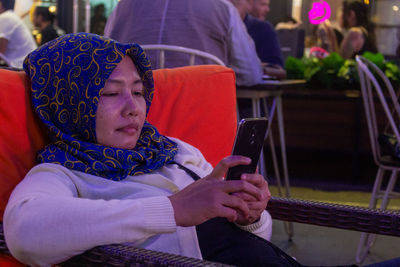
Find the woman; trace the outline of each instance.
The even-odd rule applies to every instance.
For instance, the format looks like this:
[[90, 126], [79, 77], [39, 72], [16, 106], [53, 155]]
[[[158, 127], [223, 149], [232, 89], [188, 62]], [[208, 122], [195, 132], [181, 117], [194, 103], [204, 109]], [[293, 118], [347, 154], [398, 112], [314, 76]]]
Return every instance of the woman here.
[[366, 4], [360, 1], [343, 1], [342, 10], [341, 27], [347, 31], [344, 35], [343, 40], [340, 44], [340, 54], [345, 58], [354, 58], [358, 54], [362, 54], [366, 51], [377, 53], [376, 41], [373, 24], [369, 21], [368, 14], [368, 8]]
[[358, 54], [363, 54], [366, 50], [374, 53], [378, 52], [376, 44], [376, 40], [374, 30], [374, 25], [369, 21], [368, 14], [368, 9], [367, 5], [360, 1], [356, 0], [347, 0], [342, 2], [342, 7], [340, 21], [340, 25], [343, 32], [341, 33], [330, 25], [329, 21], [324, 22], [318, 26], [317, 34], [318, 38], [318, 45], [329, 52], [338, 52], [343, 57], [348, 59], [353, 58]]
[[[24, 68], [32, 83], [32, 99], [37, 114], [48, 128], [53, 141], [39, 152], [38, 157], [40, 164], [34, 167], [15, 189], [8, 203], [4, 217], [5, 238], [12, 254], [21, 261], [32, 266], [48, 266], [65, 260], [98, 245], [117, 243], [130, 243], [134, 246], [200, 258], [201, 253], [195, 226], [216, 217], [222, 217], [263, 238], [269, 238], [271, 231], [271, 217], [264, 211], [270, 196], [267, 184], [260, 174], [246, 174], [238, 181], [224, 181], [223, 177], [228, 168], [236, 165], [249, 163], [249, 158], [230, 156], [224, 159], [213, 169], [197, 149], [179, 140], [160, 135], [155, 127], [146, 121], [154, 90], [150, 65], [142, 49], [137, 44], [124, 44], [92, 34], [80, 33], [62, 36], [38, 48], [25, 59]], [[194, 181], [185, 168], [204, 178]]]

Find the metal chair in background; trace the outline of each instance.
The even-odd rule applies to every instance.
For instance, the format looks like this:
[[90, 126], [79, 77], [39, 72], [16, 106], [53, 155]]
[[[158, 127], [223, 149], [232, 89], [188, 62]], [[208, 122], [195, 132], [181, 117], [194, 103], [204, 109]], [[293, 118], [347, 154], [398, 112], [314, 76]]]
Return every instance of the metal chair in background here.
[[[151, 51], [158, 51], [158, 57], [153, 59], [154, 55], [149, 55], [150, 60], [154, 59], [153, 60], [155, 65], [153, 68], [160, 69], [166, 67], [166, 52], [175, 52], [187, 54], [189, 55], [188, 60], [186, 64], [181, 64], [187, 66], [196, 65], [196, 57], [202, 58], [211, 64], [221, 65], [225, 66], [224, 62], [217, 57], [209, 53], [194, 49], [180, 46], [160, 44], [146, 44], [141, 46], [146, 52]], [[262, 152], [260, 158], [259, 165], [260, 173], [266, 177], [266, 171], [263, 152]], [[279, 169], [277, 176], [279, 192], [281, 191], [281, 185], [279, 175]], [[239, 108], [237, 108], [237, 114], [238, 122], [240, 121]], [[253, 113], [253, 117], [260, 117], [261, 115], [257, 113]], [[276, 154], [273, 149], [274, 162], [276, 162]], [[270, 147], [274, 148], [273, 140]], [[272, 141], [272, 135], [270, 139]], [[277, 170], [277, 166], [275, 169]]]
[[199, 50], [180, 46], [160, 44], [145, 44], [140, 46], [146, 51], [157, 50], [159, 53], [159, 59], [158, 64], [156, 64], [155, 68], [165, 68], [165, 54], [167, 51], [172, 52], [178, 52], [190, 55], [189, 56], [189, 60], [188, 64], [181, 65], [183, 66], [190, 66], [195, 65], [195, 60], [197, 56], [201, 58], [206, 59], [215, 64], [225, 66], [224, 62], [217, 57], [209, 53]]
[[[378, 168], [369, 204], [369, 208], [377, 208], [378, 200], [382, 199], [380, 206], [382, 210], [386, 209], [390, 198], [400, 198], [400, 193], [393, 191], [397, 180], [400, 169], [400, 159], [397, 159], [394, 154], [386, 151], [384, 144], [390, 145], [388, 138], [392, 140], [392, 148], [395, 149], [395, 145], [400, 143], [400, 133], [399, 129], [400, 115], [400, 105], [395, 91], [389, 80], [381, 70], [373, 63], [361, 56], [357, 56], [356, 59], [361, 87], [361, 91], [369, 133], [370, 140], [374, 161]], [[375, 234], [362, 233], [357, 251], [356, 258], [357, 263], [361, 263], [366, 257], [376, 238]], [[387, 184], [383, 183], [386, 174], [391, 174]]]

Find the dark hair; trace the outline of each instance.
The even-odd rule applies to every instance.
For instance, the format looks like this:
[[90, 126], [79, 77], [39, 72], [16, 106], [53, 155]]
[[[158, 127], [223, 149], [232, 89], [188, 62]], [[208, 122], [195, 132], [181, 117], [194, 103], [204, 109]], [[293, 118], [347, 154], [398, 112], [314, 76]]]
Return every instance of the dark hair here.
[[350, 28], [346, 19], [350, 14], [351, 11], [354, 11], [356, 18], [357, 22], [356, 26], [361, 26], [365, 27], [369, 25], [370, 24], [368, 16], [368, 6], [362, 2], [357, 0], [349, 1], [351, 0], [346, 0], [342, 2], [343, 18], [344, 18], [343, 22], [345, 28]]
[[35, 9], [34, 14], [37, 16], [42, 16], [43, 20], [46, 21], [50, 21], [52, 25], [53, 24], [55, 17], [55, 15], [49, 11], [49, 8], [44, 6], [37, 6]]
[[373, 23], [369, 19], [369, 13], [368, 6], [363, 1], [357, 0], [346, 0], [342, 2], [343, 20], [344, 28], [349, 28], [348, 22], [346, 18], [349, 16], [351, 11], [355, 12], [356, 20], [356, 27], [361, 27], [365, 28], [365, 29], [368, 34], [368, 40], [366, 41], [367, 45], [367, 50], [373, 52], [377, 52], [375, 32], [375, 27]]
[[4, 9], [7, 10], [11, 10], [9, 9], [13, 10], [14, 9], [15, 1], [16, 0], [0, 0], [0, 2], [1, 2]]

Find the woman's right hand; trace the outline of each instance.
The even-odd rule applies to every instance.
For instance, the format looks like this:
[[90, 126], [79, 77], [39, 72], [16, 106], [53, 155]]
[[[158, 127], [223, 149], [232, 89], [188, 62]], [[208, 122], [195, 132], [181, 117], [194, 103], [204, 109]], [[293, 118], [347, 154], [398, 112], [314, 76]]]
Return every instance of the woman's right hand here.
[[211, 173], [207, 176], [191, 184], [175, 194], [169, 197], [173, 207], [177, 226], [192, 226], [200, 224], [214, 217], [224, 217], [232, 222], [236, 220], [239, 212], [242, 217], [248, 217], [249, 213], [249, 209], [245, 201], [231, 193], [240, 192], [244, 192], [249, 194], [258, 199], [262, 197], [257, 187], [250, 183], [244, 180], [235, 180], [225, 181], [224, 176], [229, 168], [238, 165], [246, 165], [250, 163], [250, 159], [242, 156], [228, 156], [219, 162]]

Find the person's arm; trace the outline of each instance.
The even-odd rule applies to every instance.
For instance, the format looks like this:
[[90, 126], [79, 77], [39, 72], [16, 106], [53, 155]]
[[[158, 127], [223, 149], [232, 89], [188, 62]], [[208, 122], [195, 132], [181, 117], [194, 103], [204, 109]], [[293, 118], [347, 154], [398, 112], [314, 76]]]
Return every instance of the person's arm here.
[[64, 261], [72, 256], [79, 254], [95, 246], [116, 243], [132, 242], [138, 245], [155, 234], [171, 233], [177, 230], [172, 206], [167, 196], [120, 200], [88, 199], [79, 198], [79, 193], [70, 178], [73, 173], [67, 169], [54, 164], [42, 164], [32, 170], [13, 192], [8, 203], [4, 216], [4, 226], [6, 242], [13, 256], [25, 263], [35, 266], [46, 266]]
[[277, 79], [285, 79], [286, 77], [286, 70], [282, 67], [281, 66], [276, 64], [262, 63], [264, 74]]
[[[249, 194], [241, 192], [232, 194], [242, 199], [246, 204], [249, 211], [249, 216], [245, 219], [240, 212], [236, 211], [237, 215], [235, 222], [242, 229], [257, 235], [265, 239], [270, 240], [272, 232], [272, 219], [269, 213], [265, 209], [268, 201], [271, 195], [266, 181], [260, 174], [249, 174], [245, 180], [254, 186], [256, 190], [259, 194], [260, 198], [255, 197]], [[221, 166], [216, 167], [213, 174], [213, 168], [206, 160], [199, 150], [190, 145], [186, 144], [185, 146], [179, 146], [180, 154], [178, 154], [176, 160], [186, 165], [189, 169], [196, 170], [197, 175], [203, 173], [203, 174], [212, 188], [211, 190], [215, 189], [215, 185], [222, 182], [219, 186], [227, 185], [227, 181], [222, 181], [223, 173], [230, 164], [234, 164], [231, 157], [224, 159], [220, 164], [225, 164], [225, 167]], [[220, 178], [213, 180], [212, 176], [216, 176], [216, 175], [216, 171], [221, 173], [217, 174]], [[179, 141], [176, 138], [171, 138], [175, 141]], [[186, 155], [183, 159], [180, 155]], [[210, 204], [208, 200], [206, 204]], [[190, 205], [190, 202], [185, 203]], [[213, 185], [210, 183], [216, 183]], [[207, 206], [202, 206], [203, 208]]]
[[329, 52], [339, 52], [338, 42], [334, 30], [329, 21], [326, 21], [318, 25], [317, 34], [320, 43], [320, 47], [321, 47]]
[[192, 183], [173, 195], [169, 196], [171, 202], [174, 210], [176, 224], [179, 226], [194, 226], [216, 217], [223, 217], [232, 222], [236, 221], [241, 213], [242, 217], [247, 218], [250, 212], [244, 200], [231, 193], [244, 192], [259, 200], [262, 196], [255, 186], [246, 181], [238, 180], [225, 181], [224, 176], [229, 168], [237, 165], [250, 163], [250, 159], [242, 156], [228, 156], [219, 162], [209, 175]]
[[341, 56], [348, 59], [352, 57], [353, 55], [361, 50], [364, 44], [365, 40], [362, 30], [359, 28], [351, 28], [350, 30], [345, 36], [340, 46], [340, 52]]
[[8, 45], [8, 40], [2, 37], [0, 37], [0, 53], [4, 54], [7, 49]]
[[263, 72], [260, 59], [258, 58], [253, 40], [248, 34], [245, 26], [239, 15], [239, 13], [233, 5], [228, 5], [230, 13], [230, 30], [228, 38], [229, 52], [229, 61], [228, 66], [232, 68], [235, 72], [237, 85], [248, 86], [257, 84], [262, 81]]

